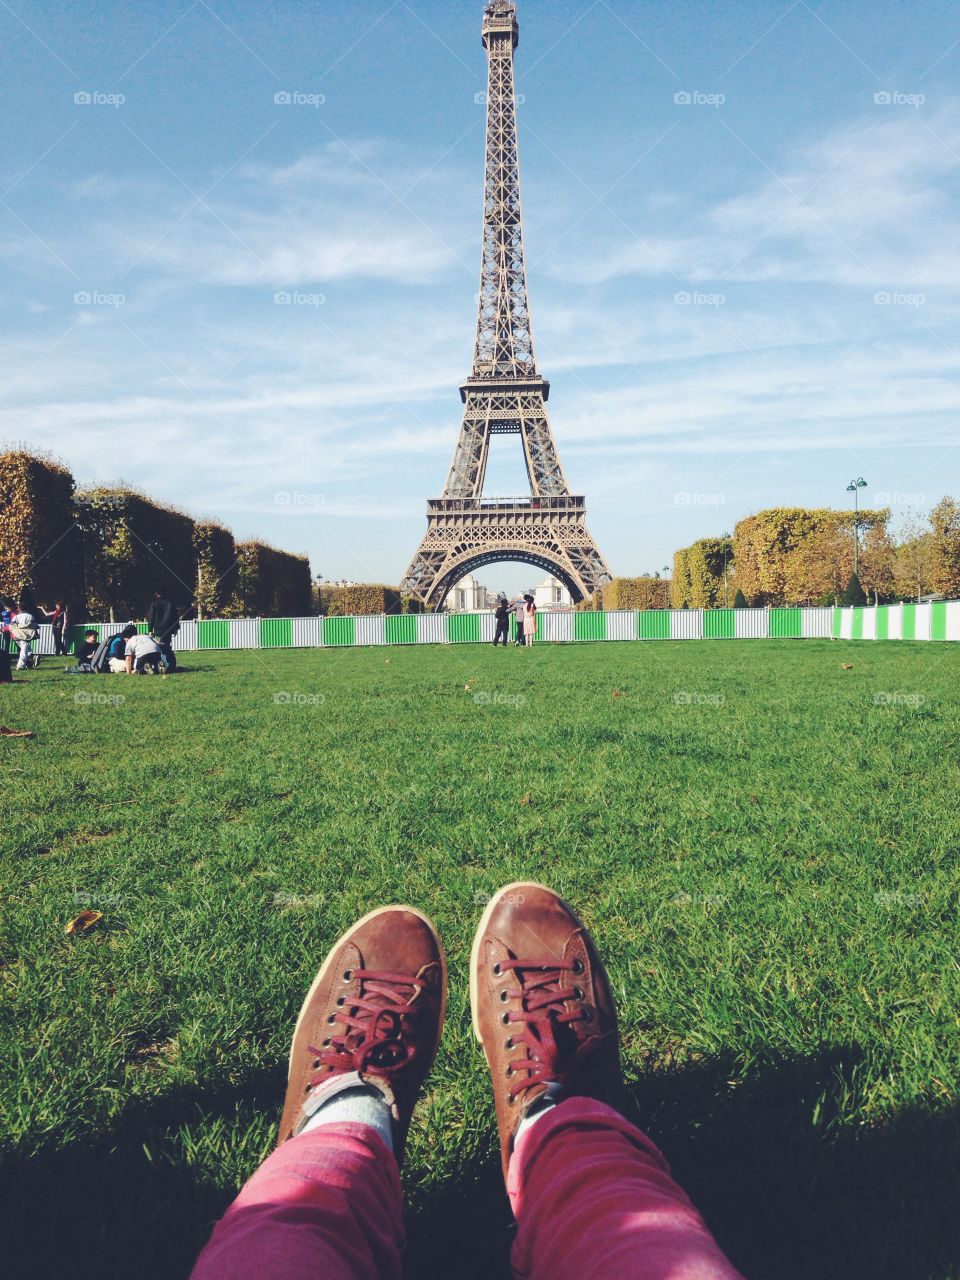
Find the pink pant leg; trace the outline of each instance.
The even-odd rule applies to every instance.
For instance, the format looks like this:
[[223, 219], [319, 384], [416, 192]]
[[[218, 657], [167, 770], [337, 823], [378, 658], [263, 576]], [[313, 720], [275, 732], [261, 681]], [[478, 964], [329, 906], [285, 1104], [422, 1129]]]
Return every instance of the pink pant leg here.
[[672, 1181], [667, 1164], [654, 1143], [610, 1107], [587, 1098], [570, 1098], [547, 1113], [522, 1135], [510, 1163], [508, 1189], [519, 1231], [511, 1254], [515, 1277], [539, 1280], [743, 1280], [724, 1256], [685, 1193]]
[[328, 1124], [289, 1140], [260, 1165], [215, 1228], [192, 1273], [191, 1280], [375, 1280], [400, 1280], [403, 1238], [402, 1199], [398, 1168], [394, 1156], [373, 1129], [359, 1123]]

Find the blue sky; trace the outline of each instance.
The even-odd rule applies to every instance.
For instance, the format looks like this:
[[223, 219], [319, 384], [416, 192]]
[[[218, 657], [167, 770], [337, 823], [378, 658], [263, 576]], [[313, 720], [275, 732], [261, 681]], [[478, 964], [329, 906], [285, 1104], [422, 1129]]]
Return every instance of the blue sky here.
[[[118, 480], [309, 557], [322, 576], [397, 581], [425, 529], [424, 499], [440, 494], [460, 420], [459, 383], [470, 370], [478, 279], [485, 59], [480, 39], [482, 0], [331, 0], [114, 4], [3, 0], [5, 147], [0, 165], [0, 440], [41, 446], [65, 459], [81, 482]], [[587, 494], [589, 526], [617, 574], [663, 569], [677, 546], [730, 528], [742, 516], [769, 504], [843, 505], [850, 478], [867, 477], [866, 501], [892, 504], [896, 518], [957, 491], [960, 336], [960, 9], [943, 3], [657, 3], [521, 0], [518, 69], [527, 260], [538, 367], [551, 381], [552, 422], [572, 489]], [[498, 440], [487, 488], [504, 494], [521, 487], [518, 445]], [[490, 586], [520, 587], [540, 574], [519, 566], [485, 572]]]

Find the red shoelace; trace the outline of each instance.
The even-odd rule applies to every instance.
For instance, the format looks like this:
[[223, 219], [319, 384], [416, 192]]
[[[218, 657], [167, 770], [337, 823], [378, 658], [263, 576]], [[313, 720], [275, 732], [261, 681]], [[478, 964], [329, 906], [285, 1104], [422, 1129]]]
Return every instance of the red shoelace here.
[[417, 1055], [415, 1022], [422, 1010], [419, 1001], [428, 985], [422, 979], [390, 972], [357, 969], [350, 971], [350, 976], [359, 980], [360, 986], [358, 995], [344, 995], [338, 999], [339, 1011], [331, 1015], [327, 1021], [343, 1028], [325, 1039], [320, 1047], [309, 1046], [309, 1051], [315, 1055], [314, 1070], [308, 1089], [330, 1077], [325, 1067], [337, 1072], [356, 1071], [372, 1071], [379, 1075], [392, 1076], [410, 1064]]
[[583, 971], [580, 961], [552, 961], [516, 959], [499, 962], [498, 973], [513, 970], [520, 983], [519, 989], [504, 988], [507, 999], [521, 999], [522, 1012], [505, 1014], [504, 1021], [510, 1025], [523, 1024], [523, 1032], [509, 1036], [511, 1048], [526, 1048], [525, 1056], [510, 1062], [507, 1074], [525, 1076], [511, 1086], [509, 1097], [512, 1103], [520, 1093], [537, 1084], [553, 1082], [574, 1086], [577, 1075], [602, 1042], [599, 1032], [588, 1035], [578, 1031], [570, 1024], [595, 1021], [596, 1011], [582, 1003], [583, 993], [577, 985], [572, 989], [562, 987], [562, 974], [567, 973], [579, 974]]

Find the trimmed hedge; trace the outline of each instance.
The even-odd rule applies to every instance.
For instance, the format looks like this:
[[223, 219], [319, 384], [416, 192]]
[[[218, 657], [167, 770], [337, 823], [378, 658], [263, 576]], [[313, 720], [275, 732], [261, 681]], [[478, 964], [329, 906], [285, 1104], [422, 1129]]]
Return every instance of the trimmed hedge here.
[[323, 616], [365, 616], [417, 612], [411, 608], [403, 608], [404, 601], [398, 589], [381, 584], [353, 584], [344, 586], [330, 585], [320, 585], [317, 590], [318, 611]]
[[309, 561], [305, 556], [293, 555], [255, 540], [237, 545], [239, 572], [231, 611], [235, 616], [284, 617], [306, 616], [312, 612], [313, 595]]
[[83, 531], [86, 586], [88, 611], [94, 616], [145, 618], [156, 587], [161, 584], [175, 604], [183, 608], [193, 598], [197, 579], [197, 563], [194, 545], [194, 521], [182, 512], [159, 506], [146, 496], [130, 489], [99, 487], [80, 491], [77, 496], [78, 519]]
[[83, 611], [82, 546], [75, 501], [73, 476], [59, 463], [19, 449], [0, 454], [0, 594], [17, 597], [25, 586], [31, 588], [38, 603], [50, 606], [58, 599], [68, 602], [76, 610]]
[[227, 612], [236, 594], [239, 574], [239, 564], [234, 537], [230, 531], [213, 522], [199, 522], [194, 525], [193, 540], [197, 563], [196, 599], [198, 615], [202, 617], [216, 617]]
[[670, 584], [669, 580], [643, 575], [635, 578], [615, 577], [602, 588], [601, 599], [599, 607], [606, 611], [664, 609], [669, 607]]

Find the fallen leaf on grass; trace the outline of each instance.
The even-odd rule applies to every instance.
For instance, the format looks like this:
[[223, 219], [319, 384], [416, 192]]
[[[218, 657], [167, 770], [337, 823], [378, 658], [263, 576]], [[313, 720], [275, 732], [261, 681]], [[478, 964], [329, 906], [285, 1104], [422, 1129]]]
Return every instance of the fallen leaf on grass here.
[[532, 802], [532, 798], [530, 794], [525, 794], [520, 800], [520, 804], [525, 806], [530, 804]]
[[841, 664], [843, 670], [850, 670], [854, 668], [854, 664], [849, 664], [845, 663]]
[[94, 910], [86, 910], [69, 922], [65, 929], [65, 934], [73, 936], [87, 932], [98, 922], [102, 919], [102, 913]]
[[614, 699], [618, 699], [624, 696], [624, 691], [618, 689], [612, 690], [612, 696]]

